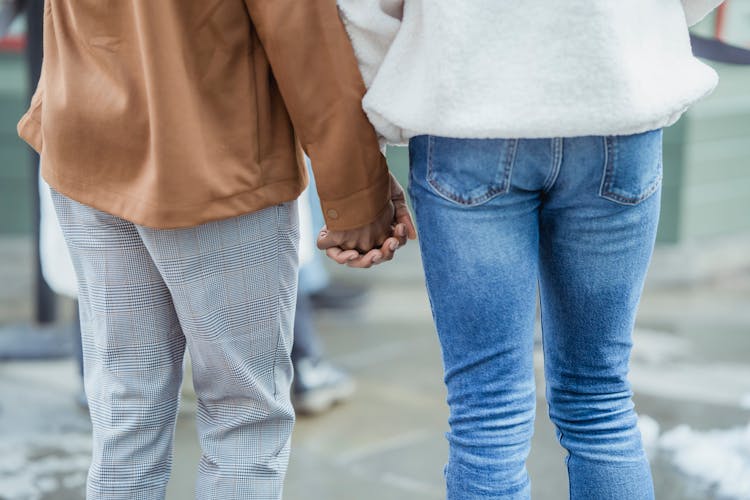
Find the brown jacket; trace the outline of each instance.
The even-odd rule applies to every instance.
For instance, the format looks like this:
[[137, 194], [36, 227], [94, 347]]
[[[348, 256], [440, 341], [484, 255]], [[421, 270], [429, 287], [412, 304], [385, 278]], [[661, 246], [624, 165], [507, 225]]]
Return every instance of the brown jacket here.
[[298, 142], [312, 159], [324, 213], [331, 229], [344, 230], [368, 224], [388, 204], [389, 190], [387, 168], [374, 132], [360, 106], [365, 90], [348, 37], [339, 18], [335, 0], [46, 0], [43, 73], [29, 110], [19, 123], [19, 134], [42, 154], [43, 176], [53, 188], [77, 201], [141, 225], [159, 228], [185, 227], [245, 213], [297, 198], [307, 181]]

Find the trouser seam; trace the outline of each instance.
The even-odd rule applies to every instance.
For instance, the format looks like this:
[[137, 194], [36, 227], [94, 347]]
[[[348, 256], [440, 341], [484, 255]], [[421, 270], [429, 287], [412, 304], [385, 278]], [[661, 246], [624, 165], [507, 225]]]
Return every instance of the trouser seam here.
[[277, 303], [276, 318], [277, 322], [276, 333], [276, 338], [272, 371], [272, 375], [274, 386], [274, 400], [278, 400], [278, 387], [276, 374], [277, 370], [277, 363], [279, 351], [279, 346], [282, 336], [281, 328], [282, 318], [282, 310], [281, 287], [279, 283], [281, 276], [281, 264], [280, 237], [281, 225], [280, 221], [279, 206], [275, 206], [275, 214], [276, 236], [277, 240], [276, 249], [277, 281], [276, 295]]

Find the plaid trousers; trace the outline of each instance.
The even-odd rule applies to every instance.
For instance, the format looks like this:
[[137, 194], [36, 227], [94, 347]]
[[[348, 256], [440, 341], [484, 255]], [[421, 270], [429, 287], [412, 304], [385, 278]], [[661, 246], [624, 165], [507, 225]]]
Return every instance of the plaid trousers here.
[[288, 396], [292, 375], [290, 356], [297, 281], [298, 220], [296, 202], [278, 205], [250, 214], [185, 229], [160, 230], [143, 227], [83, 205], [52, 190], [53, 200], [78, 276], [84, 362], [84, 381], [93, 427], [93, 454], [87, 482], [87, 499], [151, 500], [164, 498], [172, 461], [172, 448], [186, 346], [193, 364], [193, 380], [198, 400], [197, 423], [202, 454], [198, 469], [196, 496], [200, 499], [227, 499], [280, 500], [287, 466], [294, 413]]

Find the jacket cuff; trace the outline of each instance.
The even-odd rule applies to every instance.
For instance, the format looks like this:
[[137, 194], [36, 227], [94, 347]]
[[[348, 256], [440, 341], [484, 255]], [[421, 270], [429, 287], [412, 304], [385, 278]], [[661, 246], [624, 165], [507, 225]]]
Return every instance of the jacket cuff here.
[[327, 199], [321, 199], [321, 206], [328, 229], [336, 231], [350, 230], [366, 226], [373, 222], [387, 206], [390, 201], [390, 178], [388, 174], [379, 183], [340, 199], [333, 200]]

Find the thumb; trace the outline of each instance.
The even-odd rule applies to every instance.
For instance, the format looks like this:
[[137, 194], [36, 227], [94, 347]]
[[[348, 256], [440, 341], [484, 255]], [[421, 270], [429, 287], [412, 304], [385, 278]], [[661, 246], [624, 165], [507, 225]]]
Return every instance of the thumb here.
[[333, 235], [328, 231], [327, 226], [323, 226], [318, 235], [316, 244], [319, 250], [325, 250], [337, 246], [337, 244], [334, 240]]
[[405, 226], [408, 239], [413, 240], [417, 239], [417, 234], [415, 226], [410, 212], [405, 205], [403, 207], [397, 210], [395, 217], [396, 222]]

